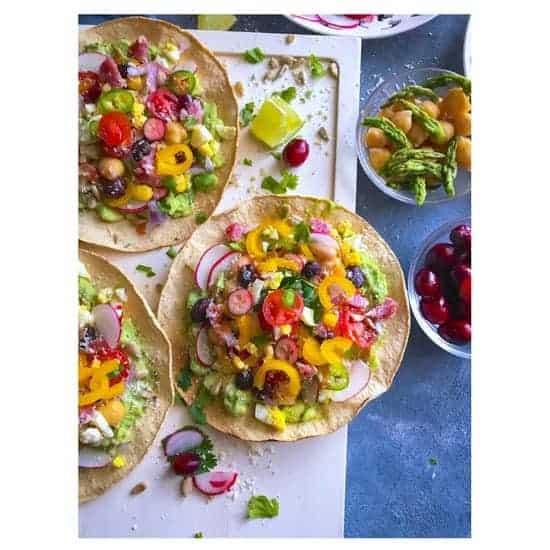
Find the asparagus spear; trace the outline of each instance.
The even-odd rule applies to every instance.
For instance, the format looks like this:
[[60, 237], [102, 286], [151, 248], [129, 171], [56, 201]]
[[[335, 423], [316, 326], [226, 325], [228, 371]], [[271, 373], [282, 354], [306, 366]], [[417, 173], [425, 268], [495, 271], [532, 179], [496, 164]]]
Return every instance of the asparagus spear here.
[[413, 103], [405, 99], [399, 99], [400, 103], [405, 106], [408, 110], [412, 111], [413, 118], [430, 134], [437, 143], [442, 143], [445, 139], [445, 133], [443, 128], [439, 121], [432, 117], [425, 111]]
[[414, 194], [416, 202], [418, 206], [422, 206], [424, 203], [427, 195], [426, 178], [420, 175], [412, 177], [411, 184], [411, 189]]
[[451, 83], [458, 84], [464, 91], [467, 95], [471, 96], [471, 80], [461, 75], [454, 73], [449, 74], [442, 74], [438, 76], [433, 77], [427, 80], [423, 84], [423, 86], [431, 89], [445, 86]]
[[434, 101], [438, 101], [438, 95], [431, 89], [426, 87], [415, 85], [410, 85], [403, 88], [399, 91], [392, 95], [384, 105], [382, 105], [382, 108], [386, 107], [395, 101], [401, 99], [408, 99], [416, 97], [427, 97]]
[[446, 193], [450, 196], [455, 196], [455, 188], [454, 183], [458, 169], [456, 154], [458, 141], [458, 137], [456, 135], [450, 142], [447, 150], [444, 164], [442, 166], [442, 172], [443, 186]]
[[390, 140], [399, 148], [410, 148], [411, 144], [408, 139], [405, 133], [390, 120], [382, 117], [366, 117], [362, 124], [365, 126], [373, 127], [381, 129]]
[[401, 149], [393, 153], [392, 155], [384, 165], [380, 171], [381, 177], [386, 177], [388, 172], [390, 172], [393, 167], [398, 164], [408, 160], [440, 160], [445, 158], [444, 154], [428, 149], [414, 149], [411, 148], [407, 149]]
[[432, 175], [438, 179], [442, 179], [442, 166], [435, 161], [410, 159], [403, 162], [401, 162], [389, 167], [385, 174], [388, 179], [398, 178], [401, 177], [406, 178], [419, 175], [423, 176], [428, 175]]

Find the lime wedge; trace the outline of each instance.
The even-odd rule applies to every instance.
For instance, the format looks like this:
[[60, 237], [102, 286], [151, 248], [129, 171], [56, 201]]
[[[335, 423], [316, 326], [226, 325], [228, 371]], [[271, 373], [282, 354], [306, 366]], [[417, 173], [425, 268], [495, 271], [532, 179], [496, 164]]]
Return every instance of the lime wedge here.
[[278, 96], [273, 96], [265, 100], [251, 124], [250, 130], [253, 135], [272, 149], [287, 141], [300, 130], [304, 122], [296, 112], [292, 109], [288, 103]]
[[211, 14], [207, 15], [198, 15], [198, 30], [229, 30], [235, 23], [238, 19], [233, 15]]

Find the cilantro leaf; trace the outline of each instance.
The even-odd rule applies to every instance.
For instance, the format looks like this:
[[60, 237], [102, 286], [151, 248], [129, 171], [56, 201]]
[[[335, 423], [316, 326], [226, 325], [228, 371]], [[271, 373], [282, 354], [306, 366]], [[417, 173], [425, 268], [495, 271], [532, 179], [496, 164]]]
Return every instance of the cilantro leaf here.
[[253, 166], [253, 162], [252, 160], [248, 158], [244, 158], [242, 162], [243, 162], [244, 165], [249, 166]]
[[184, 391], [188, 390], [190, 388], [192, 381], [192, 376], [190, 371], [187, 367], [180, 370], [176, 380], [177, 385]]
[[195, 216], [195, 220], [197, 224], [201, 224], [205, 222], [206, 221], [208, 217], [206, 213], [202, 211], [198, 211]]
[[262, 494], [257, 496], [252, 496], [249, 500], [247, 506], [247, 516], [249, 519], [266, 518], [272, 518], [278, 516], [279, 512], [279, 503], [277, 498], [270, 499]]
[[193, 402], [189, 408], [189, 412], [193, 421], [197, 424], [206, 424], [206, 415], [204, 411], [204, 407], [211, 403], [213, 398], [203, 385], [201, 387], [198, 393]]
[[147, 277], [154, 277], [156, 274], [151, 267], [143, 264], [138, 264], [135, 269], [138, 271], [145, 273]]
[[252, 338], [251, 340], [253, 344], [260, 348], [264, 347], [268, 344], [270, 340], [270, 336], [266, 333], [262, 333]]
[[203, 533], [199, 531], [199, 532], [194, 533], [193, 538], [197, 539], [201, 539], [205, 537], [204, 536]]
[[212, 442], [208, 436], [203, 433], [204, 439], [200, 446], [197, 447], [192, 450], [199, 457], [200, 461], [200, 465], [195, 475], [198, 474], [205, 473], [214, 469], [217, 465], [217, 458], [213, 451], [213, 446]]
[[296, 189], [299, 179], [300, 178], [296, 175], [285, 170], [281, 172], [282, 179], [278, 181], [270, 175], [264, 178], [261, 185], [262, 189], [268, 190], [274, 194], [282, 194], [286, 193], [290, 189]]
[[240, 127], [244, 127], [248, 126], [255, 116], [253, 114], [255, 106], [254, 102], [247, 102], [243, 108], [240, 112]]
[[327, 71], [318, 58], [312, 53], [309, 57], [309, 66], [312, 76], [316, 78], [320, 77], [325, 75]]
[[244, 244], [240, 242], [236, 241], [229, 241], [228, 243], [227, 241], [227, 246], [232, 250], [241, 252], [245, 250]]
[[433, 458], [430, 458], [429, 460], [429, 464], [432, 465], [437, 465], [438, 463], [437, 459]]
[[308, 225], [303, 222], [299, 222], [294, 228], [294, 238], [296, 242], [302, 242], [307, 243], [310, 239], [310, 229]]
[[276, 95], [281, 97], [285, 102], [289, 103], [296, 98], [297, 92], [297, 91], [296, 87], [292, 86], [289, 87], [278, 92], [274, 92], [273, 95]]
[[244, 60], [250, 63], [255, 64], [260, 62], [265, 59], [265, 55], [259, 47], [255, 47], [255, 48], [245, 51], [243, 55]]

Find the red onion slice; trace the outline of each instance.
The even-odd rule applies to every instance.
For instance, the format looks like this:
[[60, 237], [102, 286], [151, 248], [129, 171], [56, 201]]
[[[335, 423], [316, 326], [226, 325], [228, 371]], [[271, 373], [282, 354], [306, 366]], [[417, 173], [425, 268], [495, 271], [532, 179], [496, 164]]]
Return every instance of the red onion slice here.
[[102, 449], [85, 446], [79, 447], [79, 467], [86, 468], [99, 468], [104, 467], [111, 463], [111, 456]]
[[79, 54], [79, 71], [91, 71], [99, 74], [99, 69], [102, 64], [107, 58], [105, 55], [99, 53], [91, 52]]
[[119, 342], [121, 331], [121, 323], [116, 311], [110, 304], [98, 304], [92, 311], [92, 315], [94, 319], [96, 328], [99, 334], [105, 341], [110, 348], [116, 348]]
[[349, 372], [349, 383], [348, 387], [342, 390], [333, 392], [332, 397], [332, 401], [337, 402], [347, 401], [362, 391], [367, 386], [370, 379], [370, 369], [366, 363], [360, 360], [356, 360], [349, 362], [345, 362]]
[[162, 441], [164, 452], [167, 457], [172, 457], [200, 446], [204, 440], [204, 435], [198, 428], [187, 426], [165, 437]]
[[230, 490], [236, 481], [238, 476], [237, 472], [217, 471], [197, 475], [193, 477], [194, 486], [202, 493], [208, 496], [212, 496], [221, 494]]

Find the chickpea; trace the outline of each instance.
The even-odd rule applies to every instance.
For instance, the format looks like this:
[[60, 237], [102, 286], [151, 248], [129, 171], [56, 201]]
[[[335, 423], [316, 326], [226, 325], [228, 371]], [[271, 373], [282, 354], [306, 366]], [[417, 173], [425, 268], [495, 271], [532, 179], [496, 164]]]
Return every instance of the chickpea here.
[[171, 121], [166, 125], [165, 136], [165, 140], [170, 144], [178, 144], [183, 142], [187, 137], [187, 132], [185, 128], [181, 124], [177, 122]]
[[390, 143], [384, 132], [381, 129], [370, 127], [365, 134], [365, 143], [367, 147], [372, 148], [383, 148], [385, 147]]
[[426, 132], [424, 128], [415, 122], [413, 122], [410, 130], [407, 135], [413, 146], [417, 147], [421, 145], [426, 141], [428, 137], [428, 133]]
[[471, 113], [463, 113], [460, 117], [455, 117], [454, 121], [455, 130], [455, 134], [461, 136], [471, 136]]
[[369, 151], [369, 159], [372, 166], [375, 171], [379, 172], [380, 170], [390, 157], [392, 153], [388, 149], [384, 148], [370, 148]]
[[471, 172], [471, 141], [469, 138], [461, 136], [458, 140], [457, 147], [457, 152], [456, 154], [457, 158], [457, 162], [460, 167], [465, 169]]
[[103, 415], [110, 426], [116, 427], [121, 421], [124, 415], [125, 411], [125, 406], [121, 401], [117, 399], [113, 399], [102, 405], [98, 408], [98, 412], [99, 412]]
[[409, 110], [403, 110], [398, 112], [393, 115], [392, 119], [396, 126], [398, 126], [403, 132], [407, 133], [411, 130], [412, 124], [412, 112]]
[[309, 245], [312, 252], [321, 262], [333, 262], [337, 256], [338, 252], [335, 248], [320, 242], [311, 242]]
[[120, 159], [108, 157], [104, 157], [99, 160], [98, 167], [99, 173], [106, 179], [112, 181], [120, 177], [124, 174], [125, 168], [123, 163]]
[[461, 116], [462, 115], [471, 111], [471, 104], [468, 97], [461, 88], [453, 88], [448, 91], [440, 105], [441, 114], [442, 118], [453, 120]]
[[441, 126], [442, 126], [445, 133], [445, 137], [443, 141], [443, 143], [448, 143], [454, 135], [455, 131], [454, 130], [454, 126], [452, 123], [445, 121], [440, 121]]
[[432, 117], [436, 119], [438, 119], [440, 115], [440, 109], [437, 104], [432, 101], [428, 100], [422, 102], [421, 108], [426, 112]]

